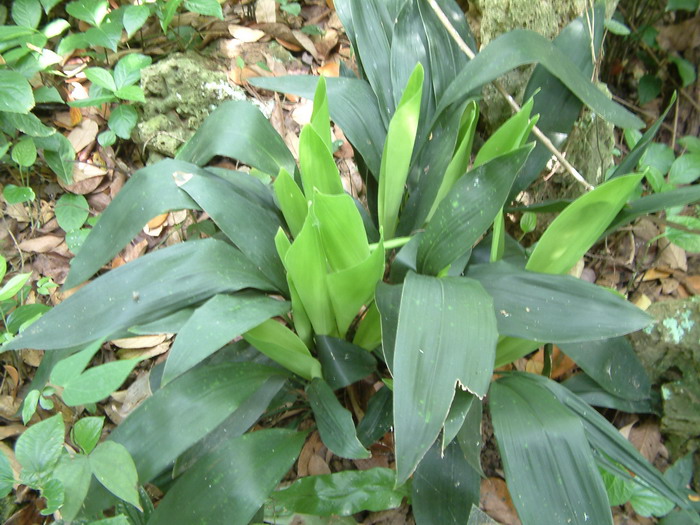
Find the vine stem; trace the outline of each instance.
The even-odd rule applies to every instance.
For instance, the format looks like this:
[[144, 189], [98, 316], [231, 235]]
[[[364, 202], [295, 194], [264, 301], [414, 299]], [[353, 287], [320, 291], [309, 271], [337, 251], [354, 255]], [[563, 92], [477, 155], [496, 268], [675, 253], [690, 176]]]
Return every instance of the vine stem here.
[[[532, 131], [536, 137], [552, 154], [573, 178], [583, 185], [589, 191], [595, 188], [587, 182], [574, 166], [570, 163], [551, 141], [536, 125]], [[435, 0], [427, 0], [429, 4], [442, 24], [459, 47], [462, 52], [472, 59], [476, 56], [459, 34]], [[520, 111], [521, 107], [507, 91], [503, 87], [497, 80], [492, 83], [498, 91], [506, 100], [513, 110], [516, 112]]]

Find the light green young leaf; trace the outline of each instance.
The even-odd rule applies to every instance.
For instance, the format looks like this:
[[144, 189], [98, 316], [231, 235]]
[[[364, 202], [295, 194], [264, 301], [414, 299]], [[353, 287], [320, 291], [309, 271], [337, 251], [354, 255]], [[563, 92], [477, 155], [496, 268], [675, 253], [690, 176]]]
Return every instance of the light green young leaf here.
[[99, 26], [109, 10], [109, 5], [107, 0], [77, 0], [66, 4], [66, 12], [79, 20], [84, 21], [93, 26]]
[[0, 288], [0, 301], [4, 301], [13, 298], [22, 288], [27, 282], [31, 276], [31, 273], [26, 273], [22, 274], [18, 274], [9, 279], [7, 283]]
[[[136, 53], [132, 53], [125, 56], [115, 65], [113, 74], [116, 88], [119, 89], [138, 83], [141, 77], [141, 70], [152, 63], [152, 58], [146, 55]], [[148, 5], [140, 6], [129, 6], [125, 13], [125, 18], [130, 8], [145, 8], [148, 13]]]
[[99, 340], [87, 346], [78, 352], [70, 356], [63, 359], [54, 365], [51, 371], [50, 378], [51, 383], [57, 386], [65, 386], [68, 382], [77, 377], [83, 372], [94, 356], [100, 349], [104, 340]]
[[38, 27], [42, 14], [42, 7], [39, 0], [14, 0], [11, 5], [11, 12], [12, 18], [16, 25], [35, 29]]
[[76, 406], [99, 402], [113, 393], [122, 385], [136, 365], [140, 362], [140, 358], [111, 362], [88, 369], [83, 373], [67, 382], [64, 386], [62, 397], [67, 406]]
[[604, 23], [605, 28], [612, 33], [616, 35], [622, 36], [626, 36], [630, 34], [631, 30], [625, 24], [614, 19], [606, 19]]
[[36, 197], [32, 188], [28, 187], [21, 187], [11, 184], [7, 184], [3, 190], [3, 196], [8, 204], [15, 204], [34, 201]]
[[534, 99], [530, 98], [523, 106], [521, 110], [510, 118], [494, 132], [480, 149], [474, 161], [473, 169], [478, 167], [498, 157], [509, 153], [523, 145], [535, 123], [536, 119], [531, 119], [530, 116], [534, 103]]
[[[666, 236], [670, 241], [679, 246], [690, 253], [700, 253], [700, 235], [674, 228], [669, 225], [667, 229]], [[670, 221], [692, 229], [700, 229], [700, 219], [689, 216], [671, 216], [667, 218]]]
[[122, 100], [132, 101], [144, 103], [146, 102], [145, 95], [143, 90], [140, 86], [134, 85], [128, 85], [118, 89], [114, 92], [115, 96]]
[[379, 179], [378, 200], [378, 218], [380, 227], [386, 239], [392, 239], [396, 229], [400, 207], [404, 196], [404, 188], [407, 178], [419, 121], [424, 72], [422, 65], [418, 63], [410, 77], [398, 106], [389, 125], [383, 152]]
[[700, 178], [700, 153], [689, 153], [676, 158], [671, 166], [669, 174], [669, 183], [676, 185], [685, 184], [691, 184]]
[[426, 222], [430, 221], [438, 206], [460, 177], [466, 173], [470, 160], [474, 136], [479, 115], [479, 107], [475, 102], [471, 102], [467, 106], [461, 120], [459, 136], [453, 157], [448, 166], [431, 209], [427, 217]]
[[71, 432], [73, 442], [80, 447], [84, 454], [90, 454], [97, 444], [101, 436], [102, 430], [104, 423], [104, 417], [84, 417], [75, 423]]
[[89, 456], [90, 467], [97, 480], [114, 495], [141, 510], [140, 500], [138, 490], [138, 474], [133, 460], [127, 449], [122, 445], [113, 441], [106, 441], [98, 445]]
[[321, 376], [321, 365], [316, 359], [312, 357], [310, 351], [297, 335], [284, 325], [273, 319], [269, 319], [253, 329], [246, 332], [243, 336], [251, 345], [267, 356], [292, 372], [308, 380]]
[[130, 39], [145, 23], [150, 15], [150, 8], [148, 4], [141, 5], [131, 5], [127, 6], [124, 12], [123, 23], [127, 34], [127, 38]]
[[29, 392], [25, 398], [23, 403], [22, 410], [22, 421], [26, 426], [36, 411], [39, 400], [41, 396], [41, 390], [35, 389]]
[[394, 426], [396, 438], [397, 484], [405, 482], [438, 436], [448, 415], [457, 385], [481, 398], [486, 394], [492, 373], [497, 335], [496, 321], [491, 298], [477, 281], [464, 278], [438, 278], [418, 275], [411, 272], [406, 276], [401, 297], [395, 345], [393, 349], [384, 349], [388, 353], [393, 350], [394, 405]]
[[344, 192], [338, 169], [336, 165], [331, 152], [313, 126], [308, 125], [302, 130], [299, 141], [299, 163], [303, 188], [306, 199], [312, 200], [315, 190], [325, 194], [343, 194]]
[[61, 414], [57, 414], [30, 427], [18, 438], [15, 447], [15, 455], [22, 468], [21, 477], [30, 476], [28, 475], [46, 473], [52, 469], [58, 461], [63, 450], [65, 427]]
[[71, 458], [67, 454], [62, 457], [54, 472], [55, 477], [60, 480], [64, 488], [64, 500], [60, 510], [62, 518], [66, 521], [72, 521], [77, 516], [81, 509], [88, 492], [92, 475], [88, 458], [85, 455], [77, 454]]
[[283, 167], [279, 173], [273, 184], [276, 197], [292, 237], [296, 237], [301, 230], [308, 211], [307, 201], [303, 193], [290, 174]]
[[351, 196], [347, 194], [330, 195], [316, 192], [310, 212], [318, 230], [321, 244], [331, 271], [340, 271], [357, 265], [366, 259], [369, 255], [369, 246], [361, 216]]
[[384, 273], [385, 261], [383, 238], [377, 247], [366, 259], [355, 266], [336, 272], [327, 275], [327, 284], [339, 333], [344, 336], [353, 321], [358, 314], [361, 307], [372, 302], [377, 284], [381, 280]]
[[4, 498], [13, 490], [13, 486], [15, 482], [14, 478], [14, 474], [8, 458], [3, 451], [0, 451], [0, 498]]
[[284, 262], [288, 275], [298, 294], [300, 302], [316, 333], [320, 335], [339, 335], [338, 328], [334, 316], [326, 280], [327, 265], [318, 230], [313, 224], [314, 220], [309, 213], [299, 234], [287, 252]]
[[113, 75], [110, 71], [101, 67], [93, 67], [85, 69], [85, 75], [90, 81], [99, 86], [112, 92], [116, 91], [117, 89]]
[[320, 436], [325, 446], [337, 456], [350, 459], [365, 459], [371, 457], [370, 452], [364, 448], [357, 438], [356, 432], [351, 413], [341, 405], [333, 391], [323, 379], [316, 377], [306, 386], [306, 392], [309, 398], [309, 403], [314, 413]]
[[221, 6], [217, 0], [184, 0], [184, 7], [190, 11], [205, 16], [211, 16], [223, 20], [223, 14]]
[[133, 106], [121, 104], [112, 109], [108, 123], [111, 130], [119, 137], [125, 140], [131, 138], [131, 133], [138, 120], [138, 115]]
[[53, 478], [44, 483], [36, 485], [36, 488], [40, 490], [42, 496], [46, 501], [46, 507], [40, 511], [40, 514], [44, 516], [48, 516], [56, 512], [62, 505], [64, 501], [64, 490], [62, 484], [58, 479]]
[[22, 167], [29, 167], [33, 165], [37, 158], [37, 149], [34, 140], [30, 137], [25, 137], [20, 140], [12, 147], [11, 154], [12, 160]]
[[66, 232], [75, 231], [83, 226], [89, 215], [89, 206], [87, 201], [83, 195], [79, 195], [66, 193], [57, 200], [55, 207], [55, 213], [59, 226]]
[[658, 493], [654, 490], [639, 483], [633, 483], [632, 493], [629, 501], [637, 514], [646, 517], [654, 516], [659, 517], [664, 516], [673, 510], [675, 506], [673, 502]]
[[611, 180], [575, 200], [556, 218], [543, 234], [528, 261], [526, 269], [542, 273], [567, 273], [600, 237], [623, 207], [644, 176], [640, 174], [632, 174]]
[[313, 109], [310, 124], [327, 147], [329, 151], [332, 151], [330, 124], [330, 117], [327, 92], [326, 91], [326, 81], [324, 76], [320, 76], [317, 84], [313, 102]]

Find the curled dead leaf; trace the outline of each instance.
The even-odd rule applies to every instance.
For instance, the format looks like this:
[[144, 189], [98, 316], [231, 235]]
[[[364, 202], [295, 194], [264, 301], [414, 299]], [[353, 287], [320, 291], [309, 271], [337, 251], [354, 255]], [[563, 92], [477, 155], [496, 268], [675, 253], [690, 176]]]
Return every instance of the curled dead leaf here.
[[51, 251], [63, 242], [63, 237], [52, 235], [46, 235], [39, 237], [22, 241], [19, 245], [19, 249], [25, 252], [38, 253], [46, 253]]
[[119, 348], [126, 349], [141, 349], [154, 347], [166, 340], [166, 334], [161, 334], [159, 335], [149, 335], [118, 339], [112, 340], [111, 343]]

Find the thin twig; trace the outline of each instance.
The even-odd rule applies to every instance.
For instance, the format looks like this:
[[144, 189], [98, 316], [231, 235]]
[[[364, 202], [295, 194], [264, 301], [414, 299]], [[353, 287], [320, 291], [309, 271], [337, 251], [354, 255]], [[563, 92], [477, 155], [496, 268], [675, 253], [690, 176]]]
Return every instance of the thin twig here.
[[[574, 166], [570, 163], [551, 141], [536, 125], [532, 131], [536, 137], [556, 158], [565, 169], [580, 183], [588, 190], [594, 189], [594, 186], [587, 182]], [[474, 58], [475, 54], [464, 41], [444, 13], [435, 0], [428, 0], [428, 2], [442, 24], [459, 47], [470, 59]], [[494, 81], [493, 85], [506, 100], [515, 112], [520, 111], [521, 107], [503, 87], [498, 81]]]

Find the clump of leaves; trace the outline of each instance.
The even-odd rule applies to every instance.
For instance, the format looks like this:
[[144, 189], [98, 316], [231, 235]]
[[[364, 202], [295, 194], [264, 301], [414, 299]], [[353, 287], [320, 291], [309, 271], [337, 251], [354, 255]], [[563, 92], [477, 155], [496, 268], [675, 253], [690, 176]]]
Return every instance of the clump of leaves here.
[[[74, 393], [106, 397], [114, 386], [98, 379], [107, 365], [86, 368], [102, 340], [143, 334], [178, 333], [167, 360], [152, 371], [154, 393], [109, 435], [108, 442], [122, 444], [133, 457], [140, 484], [168, 476], [166, 494], [147, 522], [153, 525], [210, 518], [240, 525], [258, 518], [268, 499], [293, 512], [343, 515], [396, 507], [408, 495], [417, 523], [464, 523], [480, 497], [480, 422], [486, 394], [508, 482], [522, 523], [613, 523], [600, 465], [611, 470], [618, 464], [684, 510], [689, 501], [580, 396], [544, 376], [511, 372], [492, 382], [493, 370], [553, 342], [580, 364], [590, 389], [617, 403], [649, 400], [650, 383], [622, 335], [647, 326], [650, 317], [611, 291], [565, 275], [612, 224], [635, 193], [644, 175], [624, 170], [569, 205], [546, 230], [529, 256], [504, 230], [503, 210], [515, 188], [527, 184], [546, 161], [529, 138], [538, 116], [546, 132], [566, 133], [565, 116], [578, 111], [583, 103], [620, 126], [641, 127], [640, 121], [598, 91], [565, 52], [590, 51], [595, 35], [580, 18], [556, 45], [529, 31], [514, 31], [493, 41], [471, 61], [463, 55], [426, 2], [337, 0], [335, 4], [357, 54], [361, 77], [264, 79], [258, 85], [315, 98], [312, 119], [301, 132], [298, 165], [279, 135], [255, 107], [245, 102], [225, 102], [212, 114], [176, 157], [137, 171], [95, 225], [75, 259], [65, 286], [72, 287], [90, 278], [155, 216], [176, 209], [204, 210], [219, 229], [211, 238], [192, 240], [150, 253], [91, 281], [9, 344], [10, 349], [39, 348], [70, 356], [39, 371], [69, 390], [72, 381], [83, 381]], [[368, 459], [371, 445], [393, 427], [396, 468], [304, 477], [283, 491], [274, 491], [299, 454], [308, 433], [295, 420], [285, 427], [248, 431], [260, 419], [283, 410], [288, 402], [312, 419], [324, 445], [338, 457]], [[482, 86], [510, 69], [531, 62], [540, 62], [533, 76], [552, 96], [543, 104], [531, 99], [471, 156], [478, 113], [476, 99]], [[368, 208], [345, 193], [332, 153], [330, 118], [344, 129], [368, 184]], [[370, 400], [358, 425], [336, 393], [370, 375], [385, 384]], [[271, 185], [252, 174], [206, 166], [215, 156], [231, 157], [271, 177]], [[85, 496], [85, 517], [96, 517], [114, 501], [96, 485]], [[474, 42], [457, 4], [446, 0], [439, 3], [467, 42]]]

